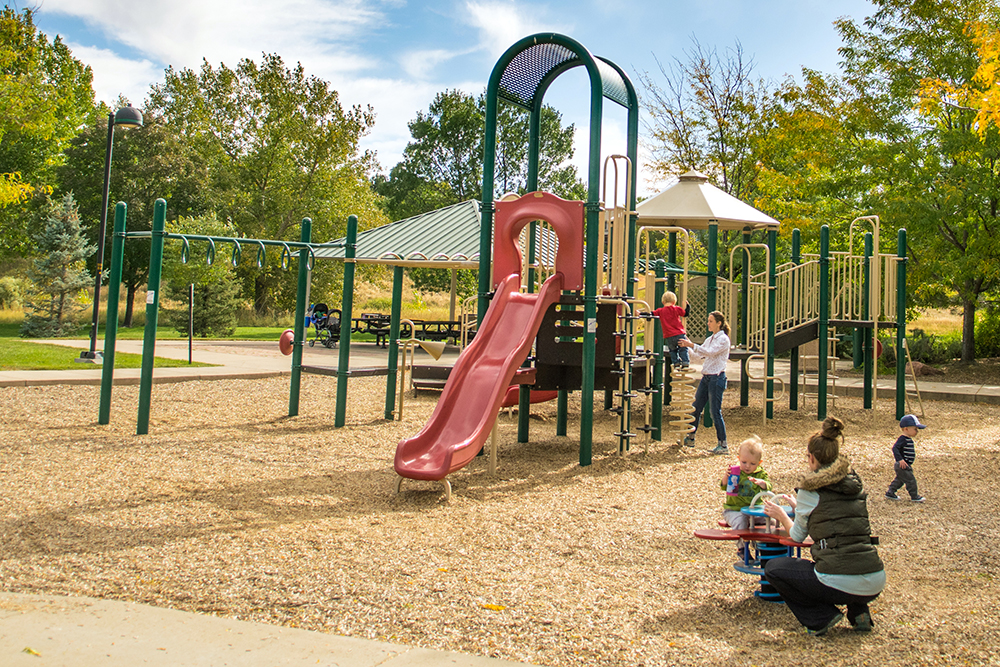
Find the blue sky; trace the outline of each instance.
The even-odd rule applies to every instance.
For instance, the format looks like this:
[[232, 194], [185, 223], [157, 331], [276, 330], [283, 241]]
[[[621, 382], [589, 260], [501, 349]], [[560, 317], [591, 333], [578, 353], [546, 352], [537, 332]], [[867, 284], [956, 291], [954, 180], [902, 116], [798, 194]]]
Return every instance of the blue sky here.
[[[519, 38], [538, 32], [560, 32], [576, 39], [593, 52], [617, 63], [638, 83], [638, 72], [657, 72], [656, 58], [666, 64], [691, 47], [693, 36], [705, 47], [731, 48], [738, 40], [755, 63], [757, 75], [774, 80], [799, 73], [803, 66], [826, 72], [837, 71], [839, 39], [831, 22], [844, 15], [861, 20], [873, 9], [867, 0], [587, 0], [565, 1], [444, 0], [433, 2], [387, 0], [34, 0], [36, 26], [50, 36], [60, 34], [79, 59], [93, 68], [96, 97], [111, 104], [121, 93], [138, 105], [167, 66], [198, 69], [204, 57], [211, 63], [234, 66], [241, 57], [259, 60], [263, 52], [280, 54], [289, 66], [301, 61], [307, 73], [330, 81], [345, 104], [372, 104], [378, 117], [375, 127], [362, 146], [376, 151], [385, 171], [395, 165], [410, 137], [406, 123], [426, 108], [437, 92], [455, 87], [479, 95], [498, 57]], [[586, 146], [588, 90], [581, 69], [562, 75], [545, 98], [577, 126], [578, 146]], [[625, 114], [615, 104], [607, 104], [603, 152], [625, 152]], [[664, 185], [640, 176], [639, 194], [654, 194]], [[578, 149], [574, 162], [583, 165], [587, 157]], [[6, 2], [8, 6], [23, 7], [25, 2]]]

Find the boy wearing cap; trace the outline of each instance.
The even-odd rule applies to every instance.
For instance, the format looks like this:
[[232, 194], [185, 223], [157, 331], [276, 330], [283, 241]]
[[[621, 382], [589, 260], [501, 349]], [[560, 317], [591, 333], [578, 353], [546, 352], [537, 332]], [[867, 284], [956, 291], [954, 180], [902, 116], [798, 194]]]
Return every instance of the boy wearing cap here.
[[912, 467], [915, 457], [915, 450], [913, 438], [919, 430], [927, 427], [920, 423], [916, 416], [911, 414], [903, 417], [899, 424], [902, 433], [893, 445], [892, 450], [895, 461], [894, 467], [895, 477], [889, 486], [885, 495], [888, 500], [899, 500], [896, 491], [905, 485], [910, 496], [910, 500], [914, 502], [924, 502], [925, 498], [918, 493], [917, 482]]

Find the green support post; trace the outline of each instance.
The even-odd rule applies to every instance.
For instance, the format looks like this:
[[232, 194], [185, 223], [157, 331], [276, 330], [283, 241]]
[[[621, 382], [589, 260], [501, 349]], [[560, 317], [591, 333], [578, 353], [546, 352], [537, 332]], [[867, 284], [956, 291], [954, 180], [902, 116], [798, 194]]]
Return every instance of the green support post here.
[[346, 411], [348, 378], [350, 374], [349, 369], [350, 346], [354, 288], [356, 245], [358, 220], [355, 214], [348, 217], [345, 250], [345, 261], [340, 336], [340, 345], [337, 378], [336, 410], [334, 427], [344, 427]]
[[[671, 265], [676, 266], [677, 260], [677, 232], [668, 232], [668, 255], [667, 260]], [[667, 285], [667, 289], [676, 293], [676, 274], [672, 271], [668, 278]], [[654, 308], [661, 306], [659, 302], [652, 304]]]
[[[718, 251], [718, 220], [709, 220], [708, 225], [709, 236], [708, 240], [707, 259], [707, 309], [709, 313], [716, 310], [717, 297]], [[703, 413], [703, 425], [708, 428], [713, 427], [713, 421], [710, 414], [711, 410], [705, 409]], [[701, 325], [707, 333], [707, 325], [704, 321]]]
[[819, 289], [818, 356], [817, 419], [821, 421], [827, 417], [828, 341], [829, 315], [830, 305], [829, 282], [829, 225], [822, 225], [821, 230], [819, 268]]
[[[308, 288], [310, 277], [310, 269], [308, 265], [309, 249], [304, 247], [299, 250], [297, 292], [294, 328], [294, 344], [292, 354], [291, 373], [289, 397], [289, 416], [297, 416], [299, 412], [299, 404], [303, 348], [305, 341], [305, 327], [304, 323]], [[311, 243], [311, 219], [304, 218], [301, 223], [300, 240], [304, 243]]]
[[[875, 331], [864, 329], [855, 329], [860, 332], [863, 340], [862, 351], [864, 355], [863, 390], [863, 409], [871, 409], [873, 398], [873, 368], [871, 354], [873, 348]], [[862, 307], [862, 320], [869, 320], [871, 311], [871, 296], [870, 292], [871, 280], [871, 261], [873, 250], [873, 233], [867, 232], [864, 238], [863, 292]]]
[[396, 388], [398, 365], [398, 340], [400, 333], [401, 307], [403, 280], [403, 266], [394, 266], [393, 273], [392, 303], [391, 307], [388, 360], [388, 370], [384, 417], [387, 421], [393, 419], [396, 402]]
[[163, 252], [165, 237], [166, 201], [161, 198], [155, 201], [151, 238], [148, 284], [146, 299], [146, 322], [144, 332], [136, 435], [144, 435], [148, 433], [155, 348], [163, 257]]
[[767, 331], [766, 331], [768, 351], [766, 362], [767, 375], [766, 388], [766, 407], [765, 411], [767, 419], [772, 419], [774, 415], [774, 406], [773, 402], [774, 392], [774, 366], [775, 359], [774, 350], [775, 340], [776, 318], [775, 310], [776, 306], [776, 240], [777, 230], [772, 226], [767, 232], [767, 240], [769, 260], [767, 269], [768, 275], [768, 292], [767, 296], [768, 312]]
[[[798, 386], [799, 378], [799, 371], [800, 351], [798, 345], [791, 350], [790, 363], [789, 409], [793, 411], [798, 411], [798, 398], [799, 390]], [[801, 237], [800, 230], [796, 228], [792, 233], [792, 253], [791, 260], [793, 264], [797, 266], [801, 264]], [[794, 304], [803, 297], [797, 291], [797, 286], [793, 280], [791, 288], [791, 303]]]
[[123, 262], [127, 205], [123, 201], [116, 204], [112, 244], [105, 332], [101, 388], [99, 408], [99, 424], [106, 425], [110, 420], [110, 408], [113, 382], [116, 340], [118, 325], [118, 311]]
[[[742, 251], [743, 267], [742, 265], [741, 288], [742, 296], [740, 304], [740, 311], [739, 344], [748, 352], [749, 331], [747, 325], [749, 314], [749, 293], [751, 260], [750, 249], [745, 247]], [[744, 407], [749, 405], [748, 359], [744, 357], [740, 361], [740, 405]], [[745, 227], [741, 238], [743, 244], [751, 244], [751, 231]]]
[[[653, 348], [654, 355], [650, 361], [654, 364], [652, 381], [655, 392], [652, 396], [651, 438], [656, 441], [662, 440], [662, 419], [664, 396], [664, 377], [665, 373], [664, 344], [662, 330], [658, 318], [653, 318], [653, 328], [654, 333]], [[660, 303], [664, 289], [664, 283], [658, 279], [655, 283], [652, 307], [656, 308]], [[662, 279], [665, 275], [665, 265], [663, 260], [656, 260], [655, 265], [655, 274], [657, 278]]]
[[906, 283], [907, 245], [905, 229], [900, 229], [898, 233], [897, 252], [897, 304], [896, 359], [896, 419], [900, 419], [905, 415], [906, 396], [905, 357], [904, 343], [906, 332], [906, 306], [907, 302]]
[[567, 436], [568, 395], [568, 391], [564, 389], [559, 389], [557, 396], [557, 413], [556, 436]]

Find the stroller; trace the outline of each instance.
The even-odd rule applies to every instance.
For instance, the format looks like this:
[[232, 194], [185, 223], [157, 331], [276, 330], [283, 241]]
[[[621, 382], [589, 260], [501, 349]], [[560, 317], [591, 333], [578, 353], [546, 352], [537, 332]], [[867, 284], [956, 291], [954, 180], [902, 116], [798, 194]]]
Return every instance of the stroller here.
[[328, 348], [334, 348], [340, 334], [340, 321], [341, 311], [337, 309], [330, 310], [325, 303], [317, 303], [311, 307], [307, 314], [307, 323], [311, 323], [314, 329], [314, 337], [308, 340], [308, 346], [313, 347], [317, 341]]

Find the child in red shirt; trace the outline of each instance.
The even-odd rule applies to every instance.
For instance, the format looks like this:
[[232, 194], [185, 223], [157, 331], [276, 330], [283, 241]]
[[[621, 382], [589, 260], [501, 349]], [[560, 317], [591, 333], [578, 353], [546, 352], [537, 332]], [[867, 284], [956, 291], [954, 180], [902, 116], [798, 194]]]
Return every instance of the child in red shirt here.
[[688, 349], [678, 345], [678, 341], [687, 338], [682, 318], [689, 315], [690, 304], [686, 302], [686, 307], [682, 308], [676, 305], [677, 297], [672, 291], [665, 291], [662, 297], [662, 307], [653, 311], [653, 315], [657, 316], [660, 320], [665, 346], [669, 349], [673, 366], [685, 368], [689, 367], [689, 356]]

